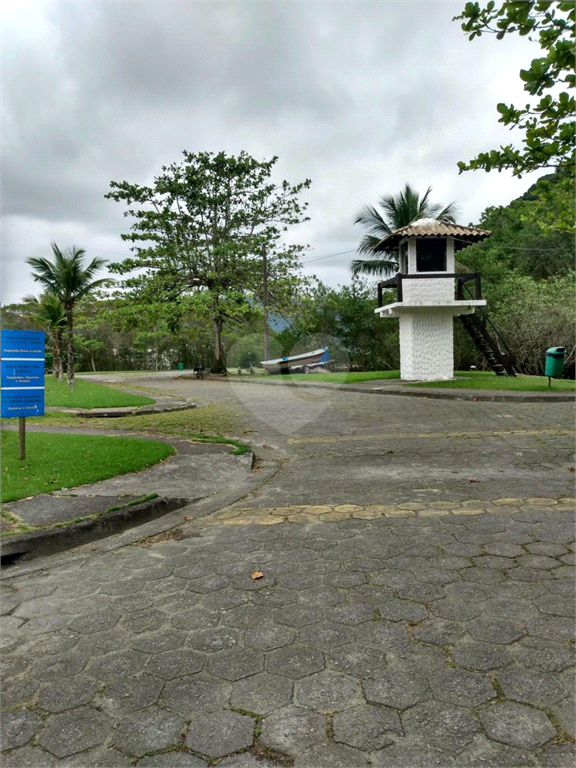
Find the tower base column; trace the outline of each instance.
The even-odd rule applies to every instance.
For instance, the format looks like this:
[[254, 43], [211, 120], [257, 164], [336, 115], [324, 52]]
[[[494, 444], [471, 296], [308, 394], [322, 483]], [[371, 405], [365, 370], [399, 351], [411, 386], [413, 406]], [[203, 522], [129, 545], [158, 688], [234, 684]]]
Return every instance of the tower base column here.
[[440, 309], [427, 308], [407, 313], [399, 313], [400, 350], [401, 356], [401, 379], [411, 381], [449, 380], [453, 378], [454, 353], [453, 348], [453, 312]]

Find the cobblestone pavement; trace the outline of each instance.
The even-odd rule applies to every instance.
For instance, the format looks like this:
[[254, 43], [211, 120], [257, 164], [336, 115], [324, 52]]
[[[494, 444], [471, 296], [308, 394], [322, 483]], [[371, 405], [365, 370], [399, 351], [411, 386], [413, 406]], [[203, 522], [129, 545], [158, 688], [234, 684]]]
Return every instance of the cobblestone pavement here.
[[[345, 410], [339, 401], [325, 409], [323, 424], [312, 420], [291, 432], [251, 421], [257, 440], [275, 440], [285, 466], [266, 486], [235, 505], [130, 546], [72, 552], [27, 569], [6, 569], [2, 585], [2, 766], [221, 766], [225, 768], [265, 768], [292, 764], [298, 768], [460, 766], [573, 766], [574, 504], [568, 463], [570, 411], [566, 405], [472, 404], [445, 401], [401, 407], [405, 431], [413, 434], [403, 446], [404, 465], [427, 466], [429, 489], [405, 501], [415, 477], [380, 475], [371, 489], [366, 481], [343, 502], [345, 484], [331, 481], [348, 470], [350, 442], [354, 444], [356, 467], [363, 449], [368, 464], [375, 466], [378, 427], [399, 435], [399, 416], [388, 412], [356, 414], [361, 398], [391, 405], [386, 398], [353, 395]], [[457, 438], [425, 438], [431, 432], [447, 433], [463, 427], [486, 438], [472, 437], [489, 452], [473, 468], [470, 454], [460, 450], [467, 470], [454, 481], [443, 471], [459, 471]], [[330, 445], [331, 456], [310, 456], [320, 445]], [[291, 486], [297, 501], [278, 505]]]

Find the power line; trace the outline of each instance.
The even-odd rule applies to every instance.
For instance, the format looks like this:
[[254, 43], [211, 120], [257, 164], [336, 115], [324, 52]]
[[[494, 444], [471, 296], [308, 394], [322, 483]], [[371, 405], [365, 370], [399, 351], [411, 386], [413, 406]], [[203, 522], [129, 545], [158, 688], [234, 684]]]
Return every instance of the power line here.
[[[345, 251], [326, 255], [319, 257], [315, 257], [305, 261], [301, 261], [302, 265], [329, 258], [350, 253], [354, 253], [356, 249], [352, 249]], [[5, 220], [3, 223], [41, 238], [46, 238], [45, 234], [33, 231], [20, 226], [11, 222]], [[101, 249], [93, 247], [87, 247], [85, 250], [95, 251], [105, 253], [112, 255], [117, 255], [126, 258], [128, 254]], [[58, 238], [59, 241], [67, 244], [68, 245], [75, 245], [75, 243]]]
[[355, 253], [357, 249], [352, 249], [346, 251], [313, 258], [302, 262], [303, 265], [311, 263], [320, 260], [350, 253]]

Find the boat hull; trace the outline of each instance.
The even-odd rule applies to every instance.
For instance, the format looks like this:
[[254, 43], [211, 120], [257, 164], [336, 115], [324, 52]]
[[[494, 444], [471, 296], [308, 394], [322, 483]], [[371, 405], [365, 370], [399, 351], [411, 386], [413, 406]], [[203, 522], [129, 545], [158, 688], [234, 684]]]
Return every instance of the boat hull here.
[[273, 360], [262, 361], [261, 365], [268, 373], [287, 373], [291, 371], [297, 371], [317, 367], [321, 367], [330, 361], [328, 347], [297, 355], [280, 358]]

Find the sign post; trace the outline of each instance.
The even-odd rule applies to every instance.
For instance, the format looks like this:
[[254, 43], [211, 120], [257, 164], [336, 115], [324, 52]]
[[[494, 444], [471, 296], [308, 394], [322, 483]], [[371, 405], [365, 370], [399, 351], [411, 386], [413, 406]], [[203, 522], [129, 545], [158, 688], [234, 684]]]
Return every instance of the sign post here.
[[25, 417], [19, 417], [19, 460], [25, 460]]
[[45, 335], [42, 331], [22, 331], [2, 330], [0, 336], [0, 374], [2, 399], [1, 404], [1, 418], [19, 418], [19, 460], [25, 460], [25, 416], [40, 416], [44, 414], [44, 381]]

